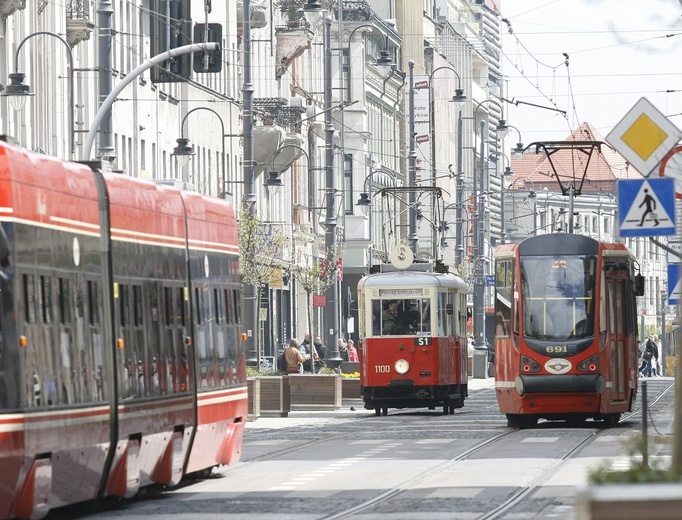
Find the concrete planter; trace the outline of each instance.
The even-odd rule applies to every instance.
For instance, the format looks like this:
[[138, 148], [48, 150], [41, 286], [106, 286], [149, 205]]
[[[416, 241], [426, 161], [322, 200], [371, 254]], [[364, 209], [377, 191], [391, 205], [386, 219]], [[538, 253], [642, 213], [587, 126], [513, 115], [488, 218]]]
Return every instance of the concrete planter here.
[[577, 520], [640, 520], [645, 519], [668, 520], [679, 519], [682, 511], [682, 483], [648, 483], [646, 484], [611, 484], [595, 485], [579, 489], [577, 495]]
[[289, 376], [290, 383], [291, 405], [291, 410], [334, 410], [339, 409], [342, 405], [342, 379], [340, 375], [293, 374]]
[[248, 404], [248, 420], [256, 420], [260, 415], [260, 385], [261, 377], [248, 377], [247, 380]]
[[361, 398], [361, 386], [359, 378], [348, 378], [342, 377], [342, 396], [344, 399], [355, 398]]
[[265, 417], [287, 417], [291, 409], [290, 376], [285, 375], [283, 376], [270, 376], [260, 377], [260, 416]]

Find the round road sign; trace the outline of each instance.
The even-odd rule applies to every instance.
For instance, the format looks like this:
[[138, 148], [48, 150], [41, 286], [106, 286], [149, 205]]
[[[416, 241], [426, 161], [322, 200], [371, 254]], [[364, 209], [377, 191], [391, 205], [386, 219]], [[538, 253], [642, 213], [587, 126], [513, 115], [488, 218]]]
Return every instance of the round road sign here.
[[669, 177], [675, 179], [675, 186], [676, 196], [678, 199], [682, 199], [682, 146], [675, 146], [662, 160], [659, 169], [659, 175], [662, 177]]

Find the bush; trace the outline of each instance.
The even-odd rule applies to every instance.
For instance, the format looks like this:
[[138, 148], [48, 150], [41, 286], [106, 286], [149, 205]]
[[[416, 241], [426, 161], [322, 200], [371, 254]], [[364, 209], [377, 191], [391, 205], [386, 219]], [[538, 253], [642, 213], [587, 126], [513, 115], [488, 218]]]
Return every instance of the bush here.
[[246, 367], [246, 373], [247, 377], [264, 376], [281, 375], [277, 371], [254, 367]]

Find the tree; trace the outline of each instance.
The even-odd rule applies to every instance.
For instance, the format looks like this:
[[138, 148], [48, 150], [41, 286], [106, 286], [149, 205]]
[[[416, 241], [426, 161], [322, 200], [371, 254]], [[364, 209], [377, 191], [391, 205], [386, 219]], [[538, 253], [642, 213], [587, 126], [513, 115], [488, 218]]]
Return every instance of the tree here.
[[[243, 202], [240, 209], [238, 228], [239, 238], [241, 283], [256, 286], [256, 301], [260, 303], [262, 290], [269, 282], [273, 270], [281, 266], [286, 239], [283, 235], [279, 227], [262, 222], [256, 213], [252, 209], [252, 202]], [[260, 366], [261, 347], [260, 326], [257, 326], [257, 331], [254, 338], [258, 366]], [[259, 322], [259, 315], [255, 318]]]
[[[337, 251], [322, 255], [324, 248], [316, 248], [313, 239], [298, 239], [293, 242], [292, 259], [290, 270], [292, 275], [304, 290], [306, 294], [307, 329], [314, 336], [318, 332], [312, 330], [312, 296], [316, 293], [322, 293], [334, 283], [338, 275], [336, 264], [338, 260]], [[334, 259], [334, 265], [332, 269], [326, 269], [326, 258]]]

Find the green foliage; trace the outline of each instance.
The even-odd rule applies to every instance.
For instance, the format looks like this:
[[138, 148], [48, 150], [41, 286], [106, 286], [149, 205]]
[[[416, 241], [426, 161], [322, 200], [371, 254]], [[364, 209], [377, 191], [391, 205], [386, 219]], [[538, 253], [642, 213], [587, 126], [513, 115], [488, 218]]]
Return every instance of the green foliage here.
[[263, 368], [259, 368], [250, 366], [246, 366], [246, 373], [247, 377], [266, 376], [283, 375], [274, 370], [268, 370]]
[[274, 269], [280, 266], [286, 240], [278, 227], [262, 223], [260, 219], [254, 210], [253, 203], [243, 202], [240, 210], [239, 227], [240, 269], [242, 282], [248, 284], [256, 286], [259, 291], [270, 281], [270, 277]]
[[664, 467], [664, 462], [659, 459], [649, 459], [649, 465], [644, 466], [642, 455], [645, 441], [638, 435], [626, 445], [627, 451], [631, 461], [630, 467], [626, 470], [622, 471], [612, 471], [610, 462], [604, 464], [591, 471], [588, 476], [589, 482], [595, 484], [628, 483], [676, 482], [680, 480], [680, 475], [678, 475], [670, 468]]

